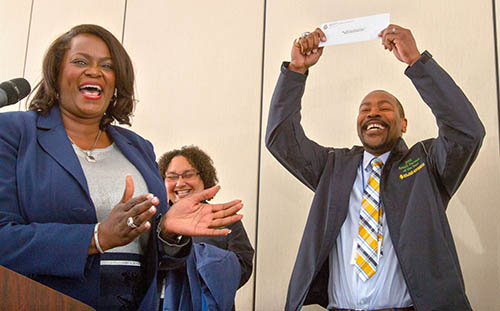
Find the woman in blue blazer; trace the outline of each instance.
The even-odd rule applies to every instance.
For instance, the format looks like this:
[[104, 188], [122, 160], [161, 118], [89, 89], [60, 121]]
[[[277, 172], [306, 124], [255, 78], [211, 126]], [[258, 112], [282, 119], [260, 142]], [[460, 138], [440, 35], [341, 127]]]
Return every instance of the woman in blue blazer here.
[[79, 25], [56, 39], [49, 48], [43, 63], [43, 76], [27, 112], [0, 113], [0, 264], [99, 309], [155, 310], [158, 302], [157, 269], [174, 269], [182, 264], [191, 250], [191, 239], [185, 236], [228, 234], [228, 229], [213, 229], [241, 219], [236, 213], [242, 206], [240, 200], [218, 205], [198, 203], [216, 194], [218, 187], [206, 190], [198, 196], [180, 202], [169, 209], [163, 181], [159, 175], [152, 144], [130, 130], [110, 124], [116, 122], [129, 125], [134, 103], [134, 75], [130, 58], [118, 40], [104, 28], [94, 25]]

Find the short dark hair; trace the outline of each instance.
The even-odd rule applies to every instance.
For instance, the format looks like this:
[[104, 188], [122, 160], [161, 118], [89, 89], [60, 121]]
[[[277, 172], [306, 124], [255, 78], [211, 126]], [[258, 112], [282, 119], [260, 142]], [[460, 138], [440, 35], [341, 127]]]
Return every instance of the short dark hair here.
[[378, 90], [371, 91], [369, 94], [373, 93], [374, 92], [383, 92], [392, 96], [396, 101], [397, 102], [399, 111], [401, 118], [405, 118], [405, 112], [403, 106], [397, 97], [391, 93], [387, 91], [382, 89], [378, 89]]
[[122, 124], [126, 124], [131, 125], [131, 117], [133, 113], [135, 101], [134, 92], [134, 72], [131, 60], [125, 49], [112, 33], [100, 26], [91, 24], [82, 24], [72, 28], [67, 32], [58, 37], [50, 46], [47, 51], [44, 58], [42, 68], [43, 69], [42, 78], [35, 88], [36, 92], [29, 105], [29, 110], [34, 110], [42, 114], [47, 114], [53, 106], [59, 103], [58, 95], [59, 91], [58, 78], [62, 61], [72, 39], [78, 35], [83, 34], [89, 34], [97, 36], [104, 41], [110, 52], [116, 79], [115, 78], [116, 97], [113, 98], [100, 123], [100, 128], [104, 129], [115, 120]]
[[162, 155], [159, 160], [159, 166], [160, 174], [163, 180], [164, 180], [166, 176], [166, 172], [170, 163], [173, 158], [177, 156], [181, 156], [185, 157], [188, 161], [199, 173], [202, 180], [204, 184], [205, 189], [215, 186], [218, 182], [217, 174], [211, 158], [203, 151], [197, 146], [192, 145], [190, 146], [184, 146], [180, 149], [175, 149], [167, 152]]
[[405, 112], [403, 106], [397, 97], [391, 94], [396, 100], [396, 101], [398, 105], [399, 110], [401, 118], [405, 118]]

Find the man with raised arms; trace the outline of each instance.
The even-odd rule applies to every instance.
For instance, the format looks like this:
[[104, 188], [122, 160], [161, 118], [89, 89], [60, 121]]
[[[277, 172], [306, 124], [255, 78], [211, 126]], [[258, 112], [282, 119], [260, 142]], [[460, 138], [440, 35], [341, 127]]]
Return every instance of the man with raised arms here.
[[421, 54], [410, 31], [397, 25], [390, 25], [379, 34], [384, 48], [393, 53], [396, 59], [409, 65], [404, 73], [412, 81], [423, 100], [435, 116], [439, 130], [439, 137], [420, 141], [409, 149], [402, 138], [408, 127], [402, 105], [396, 97], [386, 91], [376, 90], [367, 94], [361, 101], [357, 118], [357, 131], [362, 145], [351, 148], [334, 148], [324, 147], [307, 138], [301, 125], [301, 101], [310, 67], [315, 65], [321, 57], [323, 48], [318, 47], [319, 42], [327, 40], [320, 28], [296, 40], [292, 46], [291, 61], [283, 63], [280, 76], [272, 98], [266, 133], [266, 146], [280, 163], [315, 193], [290, 282], [285, 310], [298, 310], [306, 304], [319, 304], [330, 310], [416, 310], [421, 311], [442, 310], [471, 310], [449, 224], [445, 212], [449, 201], [463, 180], [479, 151], [485, 132], [476, 112], [462, 91], [426, 50]]

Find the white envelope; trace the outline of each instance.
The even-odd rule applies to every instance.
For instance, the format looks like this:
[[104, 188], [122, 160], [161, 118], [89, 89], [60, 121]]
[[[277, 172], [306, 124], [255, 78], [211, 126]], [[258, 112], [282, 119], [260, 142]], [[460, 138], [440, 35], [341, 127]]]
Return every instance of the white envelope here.
[[327, 39], [325, 42], [319, 42], [319, 47], [325, 46], [348, 43], [364, 41], [378, 39], [378, 33], [389, 25], [390, 21], [390, 13], [385, 13], [383, 14], [374, 15], [338, 21], [321, 24], [321, 29], [324, 33]]

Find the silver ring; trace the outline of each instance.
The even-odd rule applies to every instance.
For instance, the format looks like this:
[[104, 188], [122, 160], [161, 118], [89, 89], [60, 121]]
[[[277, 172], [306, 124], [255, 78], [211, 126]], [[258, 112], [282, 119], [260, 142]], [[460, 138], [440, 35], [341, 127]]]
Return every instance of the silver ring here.
[[396, 33], [396, 29], [394, 26], [391, 31], [393, 35], [394, 34]]
[[128, 217], [127, 222], [127, 226], [133, 229], [137, 228], [137, 226], [134, 222], [134, 221], [133, 217]]
[[311, 33], [309, 32], [304, 32], [301, 34], [301, 38], [305, 38]]

